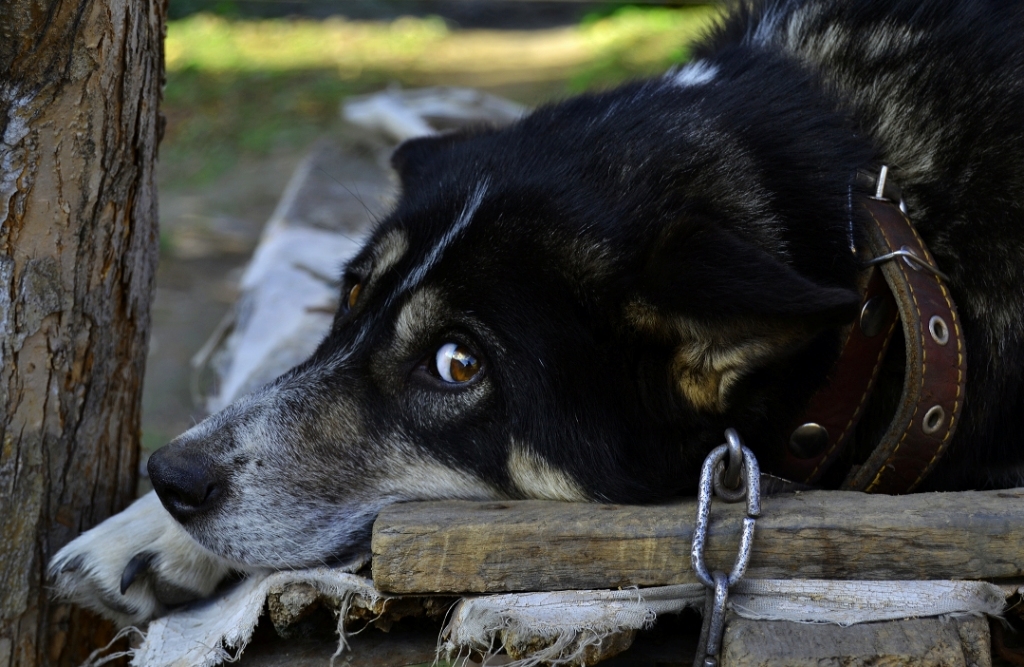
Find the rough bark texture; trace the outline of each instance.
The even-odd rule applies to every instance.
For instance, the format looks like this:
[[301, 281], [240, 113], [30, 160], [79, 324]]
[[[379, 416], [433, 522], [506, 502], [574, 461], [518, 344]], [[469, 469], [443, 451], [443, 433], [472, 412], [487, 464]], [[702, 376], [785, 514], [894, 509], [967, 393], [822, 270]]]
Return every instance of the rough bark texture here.
[[164, 0], [3, 0], [0, 4], [0, 384], [0, 667], [76, 664], [109, 635], [110, 627], [87, 614], [48, 600], [44, 577], [46, 562], [67, 541], [123, 507], [133, 496], [137, 476], [140, 400], [157, 245], [156, 195], [153, 172], [159, 128], [158, 107], [163, 67]]

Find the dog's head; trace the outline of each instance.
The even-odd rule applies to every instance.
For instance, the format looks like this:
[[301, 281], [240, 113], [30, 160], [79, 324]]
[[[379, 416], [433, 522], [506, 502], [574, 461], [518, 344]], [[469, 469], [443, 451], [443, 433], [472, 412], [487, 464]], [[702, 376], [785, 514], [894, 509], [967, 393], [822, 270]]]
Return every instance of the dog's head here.
[[[339, 560], [365, 549], [372, 520], [383, 505], [400, 500], [446, 498], [542, 498], [568, 500], [651, 501], [694, 488], [700, 462], [728, 425], [744, 429], [749, 441], [771, 443], [775, 421], [792, 415], [792, 398], [808, 394], [821, 375], [803, 371], [834, 354], [836, 326], [849, 319], [857, 303], [855, 263], [849, 249], [845, 195], [827, 180], [845, 166], [818, 159], [808, 168], [810, 147], [795, 146], [789, 163], [767, 169], [757, 152], [680, 102], [679, 93], [655, 82], [545, 108], [510, 128], [415, 140], [400, 147], [393, 160], [402, 182], [401, 200], [345, 270], [339, 310], [329, 334], [308, 361], [190, 430], [150, 458], [150, 475], [166, 507], [204, 546], [239, 563], [293, 567]], [[807, 188], [796, 203], [782, 200], [789, 188]]]

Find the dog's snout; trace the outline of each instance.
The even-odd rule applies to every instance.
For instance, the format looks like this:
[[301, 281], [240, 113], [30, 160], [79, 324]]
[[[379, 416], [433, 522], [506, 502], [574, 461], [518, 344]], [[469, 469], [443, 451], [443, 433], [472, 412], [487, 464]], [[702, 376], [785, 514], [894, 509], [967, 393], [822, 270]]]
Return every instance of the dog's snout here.
[[184, 521], [215, 508], [222, 499], [225, 486], [208, 457], [201, 453], [192, 451], [172, 444], [161, 448], [150, 457], [148, 464], [148, 470], [151, 482], [165, 508], [179, 521]]

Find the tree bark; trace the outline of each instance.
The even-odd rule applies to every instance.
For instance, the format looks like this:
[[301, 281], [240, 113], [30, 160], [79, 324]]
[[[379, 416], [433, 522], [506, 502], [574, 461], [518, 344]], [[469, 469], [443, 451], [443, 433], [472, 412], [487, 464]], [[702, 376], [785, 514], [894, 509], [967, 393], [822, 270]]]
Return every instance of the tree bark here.
[[156, 194], [153, 173], [160, 128], [158, 109], [162, 79], [165, 0], [1, 0], [0, 5], [0, 395], [0, 667], [77, 664], [111, 636], [111, 627], [86, 613], [49, 600], [44, 571], [49, 558], [70, 539], [124, 507], [134, 495], [137, 474], [141, 392], [157, 246]]

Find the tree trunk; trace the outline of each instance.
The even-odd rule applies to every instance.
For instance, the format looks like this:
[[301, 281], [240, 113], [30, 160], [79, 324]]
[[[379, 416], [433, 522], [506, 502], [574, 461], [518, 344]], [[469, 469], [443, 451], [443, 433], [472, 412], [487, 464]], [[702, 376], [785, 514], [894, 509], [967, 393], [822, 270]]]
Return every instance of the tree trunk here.
[[77, 664], [111, 635], [111, 627], [86, 613], [49, 600], [44, 577], [46, 562], [67, 541], [125, 506], [134, 495], [137, 474], [140, 401], [157, 246], [156, 196], [153, 172], [160, 125], [158, 111], [163, 71], [164, 0], [0, 0], [0, 385], [0, 667]]

